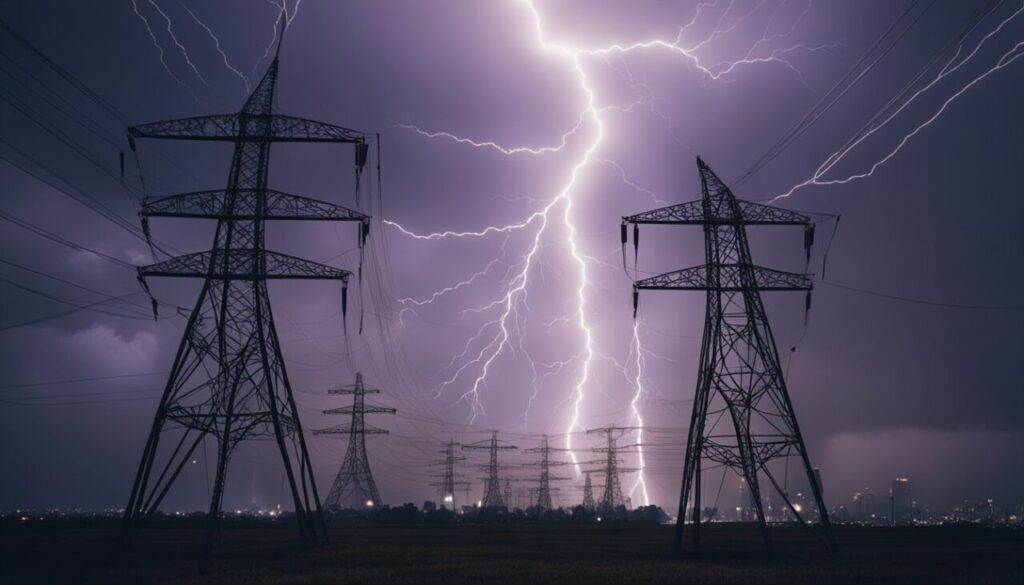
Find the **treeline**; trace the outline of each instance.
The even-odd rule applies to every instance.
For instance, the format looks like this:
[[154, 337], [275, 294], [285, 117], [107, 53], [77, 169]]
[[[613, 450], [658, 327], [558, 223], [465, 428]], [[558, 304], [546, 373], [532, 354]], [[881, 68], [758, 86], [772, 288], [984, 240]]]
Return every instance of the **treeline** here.
[[382, 506], [371, 509], [332, 508], [325, 511], [327, 521], [333, 525], [362, 524], [438, 524], [483, 522], [509, 524], [595, 524], [606, 523], [648, 525], [666, 524], [670, 518], [660, 507], [652, 505], [629, 510], [622, 506], [612, 510], [589, 509], [582, 506], [541, 510], [537, 508], [521, 509], [465, 507], [459, 511], [434, 507], [429, 501], [421, 509], [409, 502], [399, 506]]

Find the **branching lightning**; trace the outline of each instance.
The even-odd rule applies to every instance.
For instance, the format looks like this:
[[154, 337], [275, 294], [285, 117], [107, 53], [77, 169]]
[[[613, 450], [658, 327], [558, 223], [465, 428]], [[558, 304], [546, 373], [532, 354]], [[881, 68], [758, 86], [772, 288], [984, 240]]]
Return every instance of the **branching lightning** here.
[[[633, 324], [633, 333], [630, 348], [630, 352], [634, 359], [633, 369], [634, 375], [633, 379], [634, 393], [629, 405], [633, 424], [638, 428], [637, 435], [637, 451], [639, 468], [644, 470], [645, 462], [643, 448], [644, 421], [639, 408], [639, 403], [644, 394], [643, 379], [646, 363], [639, 333], [640, 321], [636, 319]], [[644, 498], [645, 506], [650, 504], [650, 500], [645, 479], [643, 473], [638, 473], [636, 481], [630, 491], [630, 496], [639, 488]]]
[[[645, 418], [641, 408], [647, 392], [647, 357], [663, 359], [643, 347], [644, 322], [634, 321], [629, 343], [616, 354], [628, 356], [622, 363], [601, 348], [592, 319], [592, 294], [601, 284], [590, 276], [590, 270], [620, 269], [584, 251], [574, 216], [581, 202], [577, 188], [581, 176], [597, 164], [607, 166], [623, 184], [659, 205], [667, 203], [630, 178], [623, 166], [601, 152], [605, 146], [607, 113], [629, 113], [642, 106], [661, 119], [679, 145], [673, 119], [656, 108], [653, 89], [635, 78], [625, 56], [657, 51], [674, 55], [707, 82], [730, 82], [743, 67], [775, 65], [807, 87], [802, 71], [794, 63], [793, 54], [833, 54], [834, 45], [790, 41], [811, 9], [811, 0], [761, 0], [748, 10], [736, 10], [732, 1], [720, 9], [721, 0], [698, 3], [690, 20], [678, 28], [674, 38], [655, 38], [629, 43], [611, 43], [603, 46], [572, 47], [547, 36], [543, 16], [533, 0], [518, 0], [530, 18], [532, 37], [540, 52], [563, 62], [581, 99], [579, 113], [567, 121], [561, 134], [540, 145], [506, 145], [494, 140], [464, 136], [441, 129], [426, 129], [411, 122], [393, 125], [425, 140], [439, 140], [508, 157], [539, 157], [558, 153], [572, 155], [556, 193], [547, 197], [526, 196], [507, 199], [528, 202], [530, 210], [511, 222], [469, 230], [448, 230], [420, 233], [388, 219], [382, 222], [403, 236], [424, 244], [453, 240], [497, 242], [498, 253], [487, 263], [426, 295], [399, 298], [399, 318], [442, 300], [497, 281], [499, 292], [479, 303], [459, 308], [458, 315], [484, 315], [483, 322], [437, 375], [436, 397], [452, 391], [468, 410], [468, 423], [487, 417], [483, 397], [500, 359], [524, 360], [529, 369], [530, 389], [519, 422], [526, 428], [539, 395], [552, 379], [567, 371], [574, 375], [571, 389], [558, 404], [569, 411], [565, 425], [566, 446], [578, 474], [581, 466], [573, 447], [573, 436], [580, 431], [588, 394], [604, 392], [594, 374], [596, 365], [606, 363], [620, 373], [632, 396], [627, 407], [629, 424], [638, 428], [637, 460], [640, 471], [631, 490], [650, 504], [643, 446]], [[1014, 44], [994, 61], [979, 66], [989, 42], [1024, 11], [1024, 4], [971, 46], [962, 37], [954, 53], [921, 89], [899, 96], [818, 166], [811, 176], [773, 199], [785, 198], [806, 187], [841, 185], [872, 176], [876, 170], [894, 158], [912, 139], [934, 123], [966, 92], [1024, 55], [1024, 41]], [[575, 347], [556, 359], [538, 360], [526, 349], [525, 332], [531, 320], [529, 294], [536, 281], [545, 279], [545, 247], [552, 243], [572, 264], [573, 292], [560, 316], [539, 324], [550, 333], [554, 327], [572, 329]], [[910, 114], [907, 110], [956, 76], [966, 76], [934, 110], [862, 171], [841, 175], [839, 165], [864, 148], [864, 142]], [[707, 63], [703, 52], [756, 18], [768, 18], [763, 31], [736, 60]], [[636, 100], [626, 105], [604, 103], [587, 73], [595, 62], [607, 64], [636, 94]], [[166, 73], [195, 98], [195, 89], [172, 71], [156, 33], [135, 0], [130, 1], [135, 14], [143, 23]], [[189, 7], [180, 5], [213, 41], [225, 66], [250, 89], [250, 78], [231, 63], [215, 33]], [[166, 32], [195, 76], [207, 83], [172, 29], [171, 19], [154, 0], [145, 0], [164, 19]], [[266, 0], [289, 25], [297, 16], [302, 0]], [[777, 26], [781, 10], [791, 2], [803, 2], [801, 11], [787, 27]], [[271, 54], [280, 30], [276, 19], [271, 40], [254, 67], [255, 71]], [[520, 237], [525, 249], [509, 260], [511, 239]], [[708, 34], [693, 36], [693, 30], [708, 24]]]
[[[182, 0], [178, 0], [178, 4], [207, 35], [214, 42], [215, 48], [225, 67], [242, 81], [248, 94], [251, 89], [251, 79], [231, 62], [221, 45], [220, 39], [207, 24], [200, 19]], [[254, 65], [254, 72], [267, 59], [276, 44], [279, 31], [279, 19], [284, 18], [289, 26], [298, 14], [302, 0], [296, 0], [289, 13], [287, 0], [267, 0], [268, 3], [277, 8], [279, 17], [273, 21], [273, 34], [262, 55]], [[158, 54], [159, 61], [169, 76], [179, 85], [188, 91], [194, 99], [198, 99], [193, 87], [188, 84], [175, 74], [166, 62], [165, 53], [148, 19], [140, 10], [136, 0], [129, 0], [135, 14], [143, 23]], [[147, 0], [148, 4], [158, 13], [165, 23], [165, 30], [173, 43], [181, 53], [185, 62], [194, 74], [206, 85], [209, 85], [193, 61], [187, 49], [174, 32], [171, 17], [153, 0]]]
[[172, 22], [168, 15], [156, 4], [155, 0], [148, 0], [148, 2], [158, 13], [164, 19], [166, 26], [166, 30], [172, 41], [182, 54], [185, 61], [196, 76], [202, 81], [205, 86], [207, 82], [191, 59], [189, 54], [186, 48], [178, 39], [172, 29]]
[[[602, 105], [588, 77], [585, 62], [589, 57], [607, 61], [609, 57], [647, 50], [662, 50], [679, 56], [709, 80], [719, 80], [731, 75], [739, 65], [777, 63], [801, 75], [794, 65], [782, 57], [790, 51], [815, 51], [828, 49], [800, 44], [773, 50], [766, 56], [756, 56], [760, 46], [791, 34], [798, 22], [785, 32], [770, 36], [768, 29], [740, 61], [706, 66], [699, 57], [699, 50], [730, 32], [764, 5], [764, 1], [723, 28], [730, 6], [720, 16], [712, 32], [684, 47], [684, 38], [708, 8], [714, 8], [719, 1], [699, 3], [690, 22], [681, 27], [673, 40], [654, 39], [630, 44], [615, 44], [594, 48], [573, 48], [549, 40], [545, 34], [542, 15], [531, 0], [520, 0], [532, 18], [534, 37], [541, 51], [567, 61], [583, 99], [583, 107], [573, 126], [563, 133], [557, 145], [508, 147], [495, 141], [468, 138], [446, 131], [427, 131], [414, 124], [395, 124], [424, 138], [447, 140], [463, 146], [493, 150], [503, 156], [537, 156], [563, 151], [585, 130], [588, 138], [579, 155], [570, 165], [565, 183], [551, 199], [543, 200], [538, 210], [521, 221], [470, 231], [448, 231], [420, 234], [389, 220], [384, 223], [415, 240], [472, 239], [533, 229], [528, 249], [520, 261], [510, 266], [499, 296], [481, 305], [464, 309], [463, 313], [497, 313], [484, 323], [442, 371], [450, 372], [436, 388], [437, 397], [464, 378], [467, 386], [456, 401], [468, 404], [470, 424], [486, 414], [480, 395], [497, 360], [503, 355], [523, 354], [529, 364], [533, 386], [520, 421], [526, 425], [530, 410], [547, 379], [570, 366], [579, 365], [572, 390], [564, 402], [572, 406], [566, 429], [566, 446], [578, 474], [581, 466], [572, 445], [573, 434], [581, 430], [582, 410], [591, 381], [595, 359], [608, 361], [635, 390], [628, 409], [634, 425], [643, 428], [644, 420], [640, 410], [646, 352], [641, 345], [640, 325], [635, 323], [628, 351], [634, 362], [624, 365], [600, 350], [589, 316], [589, 291], [592, 286], [587, 268], [596, 261], [581, 249], [572, 215], [578, 202], [574, 190], [580, 177], [594, 161], [611, 166], [623, 183], [656, 202], [662, 202], [654, 193], [630, 180], [619, 163], [596, 156], [605, 139], [605, 112], [628, 112], [645, 103], [645, 96], [628, 106]], [[578, 335], [580, 349], [564, 359], [547, 362], [536, 361], [523, 349], [523, 327], [529, 312], [527, 300], [532, 270], [538, 265], [543, 242], [555, 224], [562, 224], [561, 248], [572, 261], [577, 279], [570, 309], [565, 315], [545, 325], [550, 329], [555, 324], [573, 325]], [[492, 270], [493, 263], [464, 280], [446, 287], [423, 299], [399, 299], [405, 305], [422, 306], [477, 281]], [[642, 449], [639, 454], [640, 472], [633, 490], [640, 490], [646, 504], [650, 501], [643, 470], [645, 464]], [[634, 81], [626, 66], [630, 86], [649, 96], [649, 88]], [[665, 117], [651, 106], [652, 113]]]
[[931, 81], [915, 92], [890, 114], [828, 156], [809, 178], [795, 185], [785, 192], [774, 197], [772, 201], [789, 197], [798, 190], [811, 186], [843, 185], [854, 181], [872, 176], [876, 170], [897, 155], [910, 140], [942, 116], [950, 104], [984, 79], [1008, 66], [1024, 54], [1021, 50], [1024, 43], [1018, 43], [1006, 52], [992, 65], [963, 85], [946, 99], [936, 111], [903, 136], [891, 150], [871, 164], [867, 170], [838, 178], [825, 179], [824, 176], [830, 172], [864, 141], [887, 126], [920, 97], [975, 58], [986, 43], [1024, 10], [1024, 4], [1000, 22], [998, 26], [982, 38], [967, 55], [961, 58], [965, 43], [959, 43], [956, 51]]
[[[293, 6], [291, 14], [288, 13], [287, 0], [267, 0], [268, 3], [279, 9], [279, 15], [284, 17], [287, 25], [291, 25], [298, 13], [302, 0], [297, 0]], [[269, 42], [266, 46], [263, 55], [254, 63], [253, 71], [257, 71], [263, 62], [268, 59], [277, 42], [279, 32], [278, 19], [272, 25], [272, 36]]]
[[158, 58], [165, 71], [177, 84], [185, 89], [196, 99], [196, 95], [192, 87], [186, 83], [172, 71], [166, 62], [165, 57], [165, 53], [156, 36], [147, 18], [141, 13], [135, 0], [130, 0], [135, 14], [143, 23], [158, 54]]
[[198, 18], [196, 14], [183, 3], [179, 0], [181, 6], [192, 18], [200, 27], [204, 29], [210, 38], [214, 41], [216, 50], [221, 55], [224, 66], [243, 81], [247, 95], [251, 90], [251, 83], [248, 77], [237, 68], [231, 64], [226, 54], [221, 46], [220, 40], [214, 33], [211, 28]]

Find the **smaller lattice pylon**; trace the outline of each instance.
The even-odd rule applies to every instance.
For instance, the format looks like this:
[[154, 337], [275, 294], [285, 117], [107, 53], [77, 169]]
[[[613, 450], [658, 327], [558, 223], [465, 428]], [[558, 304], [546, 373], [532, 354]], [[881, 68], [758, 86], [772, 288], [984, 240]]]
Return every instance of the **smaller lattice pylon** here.
[[596, 509], [596, 506], [593, 494], [593, 486], [591, 476], [591, 471], [585, 471], [585, 479], [582, 506], [586, 509], [592, 511]]
[[441, 478], [439, 482], [429, 484], [439, 489], [440, 505], [450, 510], [457, 510], [455, 488], [464, 484], [468, 486], [468, 482], [458, 481], [462, 476], [455, 471], [456, 462], [465, 461], [465, 457], [457, 455], [457, 448], [462, 445], [451, 438], [440, 452], [445, 456], [443, 460], [431, 462], [431, 466], [441, 467], [442, 472], [428, 475]]
[[352, 417], [349, 426], [339, 426], [313, 431], [318, 435], [349, 435], [349, 441], [344, 460], [324, 503], [326, 508], [335, 509], [341, 508], [344, 502], [354, 496], [358, 495], [362, 498], [356, 501], [356, 505], [364, 505], [368, 508], [379, 507], [382, 503], [381, 497], [371, 471], [366, 451], [365, 436], [372, 434], [388, 434], [387, 430], [370, 426], [365, 423], [365, 414], [396, 414], [396, 408], [369, 405], [365, 404], [365, 395], [381, 393], [379, 389], [365, 387], [361, 373], [357, 373], [355, 384], [328, 389], [328, 394], [353, 395], [353, 405], [325, 410], [323, 414], [347, 414]]
[[484, 494], [480, 504], [482, 509], [503, 509], [507, 507], [502, 495], [499, 477], [498, 451], [516, 450], [516, 446], [499, 441], [497, 431], [493, 431], [490, 439], [469, 444], [462, 445], [462, 450], [487, 450], [489, 454], [489, 463], [485, 468], [488, 474], [485, 480]]
[[605, 434], [607, 446], [592, 448], [591, 452], [605, 454], [602, 471], [605, 477], [605, 482], [601, 498], [597, 503], [598, 510], [604, 512], [614, 511], [621, 506], [625, 506], [625, 499], [622, 493], [620, 474], [636, 470], [627, 470], [620, 467], [619, 454], [620, 450], [632, 446], [619, 446], [616, 441], [630, 431], [638, 430], [638, 427], [622, 427], [611, 426], [586, 430], [587, 434]]
[[541, 511], [553, 509], [550, 481], [564, 480], [569, 478], [551, 476], [549, 467], [566, 465], [570, 462], [560, 461], [551, 461], [550, 454], [554, 452], [566, 452], [570, 449], [550, 447], [547, 435], [543, 435], [540, 446], [523, 451], [540, 454], [540, 460], [534, 463], [526, 465], [539, 467], [540, 473], [538, 479], [537, 499], [531, 504]]

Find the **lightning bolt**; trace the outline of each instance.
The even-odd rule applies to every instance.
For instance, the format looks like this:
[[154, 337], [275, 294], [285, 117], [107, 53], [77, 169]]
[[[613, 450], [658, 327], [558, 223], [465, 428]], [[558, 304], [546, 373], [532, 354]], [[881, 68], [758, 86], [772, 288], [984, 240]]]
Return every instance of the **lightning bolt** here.
[[[156, 4], [155, 0], [148, 0], [148, 2], [158, 13], [164, 19], [166, 26], [166, 30], [172, 41], [182, 54], [185, 61], [196, 76], [202, 81], [204, 85], [208, 85], [205, 79], [201, 74], [198, 69], [192, 61], [186, 48], [177, 38], [172, 29], [172, 22], [168, 15]], [[136, 3], [132, 0], [133, 5]]]
[[[594, 48], [573, 48], [550, 41], [545, 37], [542, 14], [530, 0], [520, 0], [531, 16], [536, 41], [543, 52], [566, 59], [584, 97], [583, 109], [574, 125], [563, 133], [557, 143], [538, 147], [509, 147], [493, 140], [474, 139], [443, 131], [427, 131], [414, 124], [394, 125], [428, 139], [444, 139], [471, 148], [492, 150], [503, 156], [541, 156], [565, 151], [573, 138], [588, 128], [593, 132], [581, 155], [572, 164], [561, 190], [524, 219], [502, 225], [490, 225], [476, 231], [451, 231], [419, 234], [391, 220], [383, 221], [403, 235], [416, 240], [478, 239], [502, 234], [507, 237], [534, 228], [528, 249], [519, 263], [510, 266], [501, 295], [488, 303], [464, 309], [462, 313], [496, 311], [498, 315], [484, 323], [442, 371], [452, 372], [436, 388], [436, 396], [465, 376], [472, 379], [455, 404], [468, 403], [470, 424], [486, 414], [479, 396], [496, 361], [505, 354], [524, 353], [531, 372], [532, 390], [521, 418], [523, 425], [546, 380], [571, 365], [579, 363], [580, 370], [565, 401], [570, 404], [571, 414], [566, 427], [566, 446], [575, 469], [580, 473], [580, 462], [572, 448], [572, 434], [581, 429], [582, 412], [596, 359], [606, 360], [628, 380], [635, 390], [628, 409], [642, 443], [644, 420], [639, 407], [644, 391], [645, 349], [641, 346], [640, 325], [635, 323], [629, 349], [634, 361], [630, 368], [601, 352], [589, 318], [589, 264], [598, 260], [581, 251], [573, 218], [574, 188], [583, 172], [595, 161], [610, 166], [624, 183], [658, 203], [656, 195], [630, 179], [620, 164], [595, 156], [605, 138], [604, 112], [628, 112], [645, 102], [643, 95], [650, 95], [649, 88], [634, 81], [627, 65], [626, 74], [631, 87], [643, 90], [641, 98], [627, 106], [599, 106], [597, 95], [589, 80], [584, 60], [588, 57], [604, 58], [647, 49], [667, 50], [682, 57], [707, 80], [720, 80], [732, 74], [738, 66], [775, 62], [796, 73], [803, 84], [803, 75], [782, 55], [795, 50], [816, 51], [830, 49], [802, 44], [773, 49], [767, 56], [755, 56], [760, 46], [792, 34], [807, 10], [801, 13], [797, 23], [784, 33], [769, 36], [768, 29], [774, 21], [774, 11], [763, 35], [741, 59], [710, 67], [703, 65], [696, 52], [733, 30], [745, 19], [757, 12], [765, 2], [736, 18], [727, 30], [720, 27], [732, 4], [721, 14], [713, 32], [686, 48], [682, 39], [707, 9], [718, 5], [718, 1], [698, 4], [690, 22], [680, 28], [675, 40], [654, 39], [630, 44], [615, 44]], [[527, 297], [531, 271], [538, 265], [543, 240], [555, 223], [561, 223], [564, 233], [563, 243], [578, 278], [569, 314], [546, 325], [549, 329], [557, 323], [573, 325], [581, 337], [581, 350], [565, 360], [538, 363], [523, 349], [521, 329], [528, 314]], [[468, 278], [420, 299], [404, 298], [398, 300], [404, 305], [423, 306], [473, 284], [491, 272], [495, 260]], [[633, 491], [640, 490], [646, 504], [650, 501], [644, 474], [645, 463], [641, 446], [638, 453], [640, 471]], [[666, 119], [651, 106], [651, 112]]]
[[642, 471], [645, 467], [643, 448], [644, 420], [640, 411], [638, 404], [644, 394], [643, 378], [646, 364], [639, 331], [640, 321], [635, 319], [633, 326], [633, 334], [630, 347], [630, 352], [634, 358], [634, 365], [633, 370], [635, 374], [633, 380], [634, 394], [630, 404], [632, 423], [638, 428], [637, 441], [639, 445], [637, 449], [638, 463], [641, 472], [637, 474], [637, 478], [630, 492], [630, 497], [639, 488], [644, 498], [645, 506], [650, 504], [650, 500], [645, 479]]
[[774, 197], [773, 201], [788, 197], [802, 188], [813, 186], [843, 185], [854, 181], [872, 176], [877, 169], [895, 157], [911, 139], [940, 118], [951, 104], [980, 82], [1011, 64], [1024, 54], [1020, 50], [1024, 42], [1020, 42], [1004, 53], [996, 63], [974, 77], [949, 96], [935, 112], [902, 137], [890, 151], [879, 158], [866, 170], [839, 178], [826, 179], [822, 178], [831, 171], [855, 149], [867, 139], [887, 126], [920, 97], [972, 60], [986, 43], [1024, 10], [1024, 2], [1021, 7], [1000, 22], [998, 26], [982, 38], [966, 56], [959, 58], [964, 49], [964, 42], [959, 44], [955, 53], [930, 82], [914, 93], [889, 115], [828, 156], [809, 178], [793, 186], [789, 190]]
[[160, 44], [147, 18], [141, 13], [135, 0], [130, 0], [135, 14], [143, 23], [151, 39], [153, 45], [156, 49], [158, 53], [158, 58], [165, 71], [177, 84], [185, 89], [191, 94], [194, 99], [198, 99], [192, 87], [179, 78], [170, 68], [166, 62], [164, 50]]
[[[574, 191], [580, 176], [595, 162], [610, 166], [624, 184], [660, 203], [658, 196], [629, 179], [621, 165], [596, 155], [605, 138], [604, 114], [609, 111], [627, 112], [647, 102], [653, 114], [666, 118], [649, 103], [650, 89], [634, 81], [627, 65], [625, 74], [631, 87], [640, 90], [641, 98], [627, 106], [601, 105], [588, 77], [584, 61], [589, 58], [603, 59], [646, 50], [664, 50], [680, 56], [707, 80], [719, 80], [731, 74], [738, 66], [774, 62], [787, 67], [803, 81], [799, 71], [782, 56], [793, 50], [824, 50], [802, 44], [773, 50], [768, 56], [755, 56], [758, 46], [789, 35], [796, 25], [774, 37], [767, 34], [775, 13], [763, 34], [742, 60], [710, 66], [703, 65], [698, 52], [757, 12], [765, 2], [734, 20], [726, 30], [720, 26], [731, 8], [731, 3], [708, 35], [687, 47], [682, 43], [685, 35], [718, 1], [698, 4], [690, 22], [679, 28], [673, 40], [654, 39], [630, 44], [615, 44], [594, 48], [573, 48], [551, 41], [545, 36], [542, 15], [531, 0], [519, 0], [532, 17], [534, 37], [541, 51], [567, 61], [583, 98], [583, 107], [576, 121], [554, 144], [543, 146], [507, 146], [491, 140], [470, 139], [447, 131], [427, 131], [412, 123], [394, 125], [426, 139], [446, 140], [462, 146], [492, 150], [503, 156], [540, 156], [565, 150], [580, 133], [588, 132], [587, 143], [570, 167], [564, 184], [552, 198], [542, 201], [538, 209], [522, 220], [472, 231], [444, 231], [420, 234], [388, 219], [383, 223], [414, 240], [477, 239], [503, 234], [502, 254], [508, 237], [528, 230], [532, 235], [522, 259], [509, 267], [499, 296], [479, 306], [464, 309], [462, 313], [497, 313], [483, 324], [441, 372], [450, 372], [436, 388], [436, 397], [465, 377], [467, 386], [455, 402], [469, 405], [468, 424], [487, 415], [480, 397], [494, 365], [501, 356], [523, 354], [529, 364], [533, 387], [521, 420], [525, 427], [531, 408], [546, 380], [574, 364], [580, 367], [566, 401], [572, 413], [566, 427], [566, 446], [578, 474], [582, 471], [573, 446], [573, 436], [581, 427], [582, 408], [591, 384], [595, 360], [607, 360], [635, 390], [628, 410], [642, 442], [644, 421], [639, 405], [644, 392], [645, 349], [641, 346], [640, 325], [635, 323], [629, 350], [634, 362], [628, 367], [600, 350], [589, 316], [590, 263], [605, 264], [581, 251], [572, 214], [577, 203]], [[549, 362], [536, 361], [523, 349], [522, 331], [529, 313], [527, 300], [532, 271], [541, 263], [542, 242], [557, 223], [564, 234], [561, 242], [574, 267], [577, 282], [568, 314], [546, 324], [549, 329], [556, 324], [572, 325], [580, 338], [580, 350], [567, 358]], [[477, 282], [493, 270], [494, 262], [465, 279], [420, 299], [404, 298], [398, 302], [419, 308]], [[642, 448], [638, 454], [640, 471], [632, 491], [640, 490], [646, 504], [650, 501], [644, 474], [645, 463]]]
[[[286, 25], [290, 26], [298, 13], [302, 0], [296, 0], [290, 15], [288, 12], [286, 0], [267, 0], [268, 3], [279, 9], [279, 18], [282, 14], [286, 20]], [[267, 60], [276, 45], [279, 32], [278, 20], [275, 20], [272, 26], [272, 36], [264, 51], [263, 55], [258, 59], [254, 65], [253, 70], [257, 71], [262, 63]]]
[[179, 4], [192, 18], [198, 25], [204, 29], [210, 38], [214, 41], [216, 50], [221, 55], [224, 66], [242, 80], [245, 86], [247, 95], [251, 90], [251, 83], [248, 77], [238, 69], [231, 64], [226, 54], [222, 48], [220, 43], [220, 39], [215, 35], [211, 28], [198, 18], [196, 14], [183, 3], [179, 0]]

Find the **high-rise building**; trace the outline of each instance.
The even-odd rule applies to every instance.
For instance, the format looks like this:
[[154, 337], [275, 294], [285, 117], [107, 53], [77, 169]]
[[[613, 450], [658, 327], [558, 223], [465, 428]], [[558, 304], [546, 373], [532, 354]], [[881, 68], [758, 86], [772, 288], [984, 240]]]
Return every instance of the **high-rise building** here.
[[915, 503], [913, 497], [913, 491], [911, 482], [908, 477], [901, 476], [893, 479], [890, 495], [890, 523], [894, 526], [898, 525], [904, 526], [913, 524]]
[[872, 523], [876, 518], [876, 513], [875, 496], [869, 488], [866, 488], [854, 494], [851, 510], [851, 519], [855, 521], [866, 523]]

